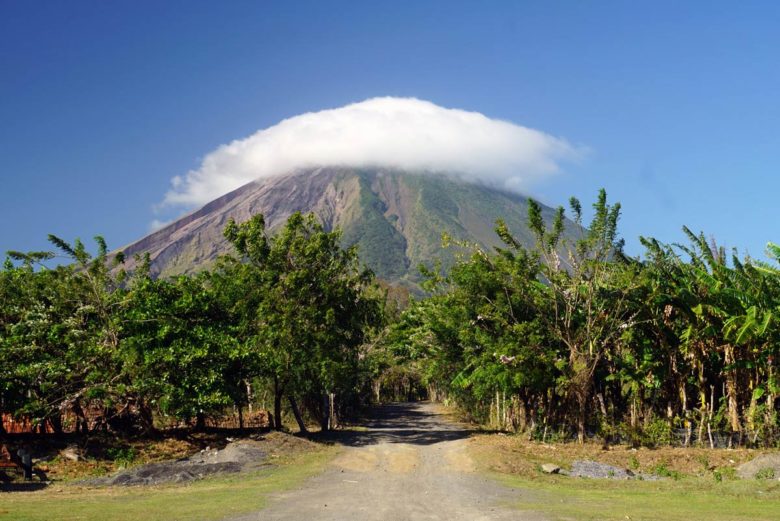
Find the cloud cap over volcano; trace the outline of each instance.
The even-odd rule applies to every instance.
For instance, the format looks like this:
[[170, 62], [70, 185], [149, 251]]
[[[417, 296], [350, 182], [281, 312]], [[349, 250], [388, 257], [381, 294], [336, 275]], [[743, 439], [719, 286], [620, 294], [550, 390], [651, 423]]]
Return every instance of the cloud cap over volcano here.
[[194, 206], [206, 203], [253, 180], [286, 173], [294, 169], [318, 166], [383, 167], [449, 173], [465, 180], [478, 181], [509, 190], [523, 190], [535, 179], [557, 172], [561, 161], [577, 159], [585, 152], [563, 140], [539, 131], [504, 121], [489, 118], [479, 113], [441, 107], [430, 102], [412, 98], [383, 97], [370, 99], [339, 108], [307, 113], [290, 118], [245, 138], [221, 146], [206, 156], [199, 168], [172, 179], [172, 185], [163, 202], [164, 206]]

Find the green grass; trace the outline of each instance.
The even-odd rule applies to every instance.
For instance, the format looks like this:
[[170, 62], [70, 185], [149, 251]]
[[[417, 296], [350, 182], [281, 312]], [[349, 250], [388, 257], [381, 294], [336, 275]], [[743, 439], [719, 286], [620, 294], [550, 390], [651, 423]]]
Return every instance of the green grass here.
[[512, 487], [521, 489], [521, 501], [513, 506], [519, 510], [541, 512], [551, 520], [589, 520], [610, 521], [614, 520], [715, 521], [735, 521], [740, 520], [775, 521], [780, 518], [780, 482], [736, 481], [717, 482], [713, 479], [703, 478], [683, 478], [678, 481], [669, 479], [657, 482], [594, 480], [547, 476], [543, 479], [531, 479], [503, 474], [495, 474], [498, 480]]
[[271, 493], [293, 488], [305, 479], [321, 471], [336, 451], [331, 448], [298, 456], [276, 467], [255, 473], [208, 479], [187, 485], [175, 485], [152, 487], [105, 488], [87, 489], [74, 486], [64, 486], [59, 490], [49, 489], [41, 492], [21, 493], [5, 493], [0, 496], [0, 520], [5, 521], [107, 521], [142, 521], [213, 520], [258, 510], [264, 507]]

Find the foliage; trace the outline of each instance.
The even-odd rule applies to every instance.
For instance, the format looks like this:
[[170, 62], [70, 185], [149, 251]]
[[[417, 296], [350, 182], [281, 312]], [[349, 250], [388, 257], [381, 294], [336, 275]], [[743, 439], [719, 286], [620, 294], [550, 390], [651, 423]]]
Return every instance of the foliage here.
[[[646, 252], [640, 259], [625, 256], [617, 229], [621, 208], [600, 191], [586, 226], [581, 202], [571, 199], [572, 230], [562, 207], [550, 218], [535, 201], [528, 201], [528, 228], [536, 241], [533, 249], [502, 220], [494, 229], [502, 246], [491, 251], [445, 235], [444, 242], [452, 246], [442, 264], [421, 266], [427, 296], [408, 302], [408, 295], [375, 285], [372, 273], [359, 263], [356, 247], [344, 249], [340, 230], [328, 231], [313, 217], [295, 213], [276, 234], [270, 235], [260, 214], [244, 223], [229, 222], [224, 234], [236, 251], [202, 274], [157, 280], [149, 274], [149, 259], [140, 259], [135, 274], [124, 273], [122, 255], [111, 255], [99, 236], [94, 256], [78, 239], [71, 244], [51, 235], [52, 245], [70, 261], [68, 265], [48, 268], [53, 252], [11, 252], [0, 273], [0, 399], [3, 410], [61, 430], [60, 417], [68, 411], [85, 430], [87, 410], [103, 415], [99, 426], [116, 430], [151, 429], [157, 423], [197, 422], [232, 407], [239, 412], [271, 396], [275, 427], [281, 428], [285, 398], [303, 429], [305, 415], [328, 424], [332, 417], [328, 395], [336, 393], [341, 415], [367, 402], [427, 397], [453, 402], [474, 419], [496, 429], [522, 431], [542, 441], [599, 435], [606, 444], [615, 440], [650, 446], [684, 443], [773, 446], [780, 442], [780, 376], [776, 367], [780, 351], [780, 246], [769, 243], [767, 264], [727, 251], [705, 236], [684, 228], [687, 243], [667, 245], [652, 238], [640, 238]], [[424, 203], [441, 211], [415, 233], [441, 231], [460, 204], [454, 194], [420, 191]], [[379, 215], [383, 210], [367, 191], [361, 202]], [[391, 229], [376, 231], [368, 239], [389, 242]]]
[[[430, 297], [412, 303], [390, 328], [385, 344], [397, 359], [420, 367], [432, 394], [453, 399], [474, 418], [504, 429], [525, 430], [544, 441], [564, 429], [582, 441], [588, 433], [598, 432], [606, 442], [620, 440], [652, 446], [680, 443], [714, 444], [713, 433], [727, 431], [729, 444], [774, 444], [779, 437], [778, 408], [780, 382], [775, 365], [780, 353], [780, 330], [776, 319], [780, 305], [780, 271], [776, 266], [731, 256], [701, 235], [684, 228], [689, 244], [665, 245], [652, 238], [641, 238], [647, 252], [642, 260], [625, 257], [617, 230], [621, 205], [609, 205], [603, 189], [593, 206], [592, 219], [585, 228], [581, 203], [573, 198], [569, 206], [579, 234], [565, 233], [565, 212], [561, 207], [549, 224], [537, 203], [529, 201], [528, 227], [536, 236], [536, 248], [526, 250], [504, 222], [498, 221], [496, 231], [505, 246], [491, 253], [456, 241], [450, 241], [465, 251], [447, 274], [425, 269]], [[780, 260], [780, 247], [769, 244], [770, 257]]]
[[224, 233], [243, 259], [225, 258], [214, 275], [218, 287], [234, 295], [242, 291], [243, 297], [230, 299], [239, 341], [243, 343], [257, 363], [261, 375], [272, 379], [274, 387], [276, 427], [281, 428], [281, 399], [286, 393], [302, 431], [304, 427], [297, 410], [296, 396], [320, 403], [315, 397], [335, 391], [347, 396], [359, 386], [353, 379], [359, 372], [359, 348], [366, 341], [369, 328], [380, 323], [382, 317], [378, 293], [372, 292], [372, 273], [360, 267], [355, 249], [343, 249], [339, 246], [340, 232], [326, 232], [313, 215], [305, 216], [295, 212], [280, 232], [272, 238], [266, 235], [264, 218], [259, 215], [240, 225], [230, 220]]
[[[373, 285], [373, 274], [359, 265], [354, 249], [344, 250], [339, 246], [340, 232], [326, 232], [313, 216], [293, 215], [277, 236], [267, 237], [262, 215], [240, 225], [231, 221], [224, 232], [242, 258], [224, 258], [214, 271], [168, 279], [155, 279], [149, 274], [149, 258], [137, 258], [139, 268], [129, 277], [122, 269], [122, 254], [110, 255], [104, 240], [97, 237], [97, 255], [91, 255], [80, 240], [70, 244], [52, 235], [49, 240], [71, 263], [51, 269], [44, 264], [54, 256], [49, 252], [10, 253], [0, 273], [0, 393], [2, 410], [60, 430], [64, 412], [76, 416], [77, 430], [108, 428], [125, 431], [154, 429], [154, 417], [166, 424], [197, 419], [201, 427], [205, 416], [233, 406], [240, 412], [251, 403], [253, 385], [263, 386], [272, 379], [278, 402], [285, 392], [296, 409], [296, 395], [315, 413], [322, 402], [311, 398], [326, 391], [338, 393], [342, 408], [362, 399], [366, 385], [360, 349], [383, 319], [380, 291]], [[281, 426], [281, 404], [276, 405], [277, 426]]]

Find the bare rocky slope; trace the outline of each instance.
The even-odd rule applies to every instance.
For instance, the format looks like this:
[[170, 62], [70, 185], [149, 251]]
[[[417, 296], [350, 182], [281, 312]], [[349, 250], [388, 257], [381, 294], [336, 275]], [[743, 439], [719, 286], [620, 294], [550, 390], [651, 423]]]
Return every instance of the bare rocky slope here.
[[[270, 229], [279, 228], [293, 212], [314, 212], [328, 229], [341, 228], [345, 247], [357, 244], [361, 259], [387, 282], [415, 284], [419, 279], [417, 267], [421, 263], [430, 264], [440, 258], [447, 267], [455, 256], [453, 248], [442, 249], [441, 233], [488, 248], [501, 245], [494, 231], [496, 218], [503, 218], [519, 239], [530, 245], [532, 240], [526, 225], [527, 199], [521, 196], [439, 175], [377, 168], [367, 169], [329, 167], [307, 169], [250, 183], [215, 200], [123, 249], [132, 269], [134, 254], [150, 253], [154, 275], [166, 276], [193, 272], [209, 265], [220, 255], [230, 252], [230, 246], [221, 234], [230, 217], [241, 223], [257, 213], [264, 214]], [[545, 217], [552, 218], [552, 209], [545, 208]]]

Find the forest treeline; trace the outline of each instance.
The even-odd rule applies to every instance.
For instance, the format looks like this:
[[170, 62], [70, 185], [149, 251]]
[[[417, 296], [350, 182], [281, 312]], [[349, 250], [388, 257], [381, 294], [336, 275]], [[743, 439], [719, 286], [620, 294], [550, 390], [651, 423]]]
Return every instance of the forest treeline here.
[[355, 249], [341, 249], [339, 232], [326, 232], [313, 215], [294, 214], [277, 234], [269, 236], [261, 214], [240, 225], [231, 221], [224, 231], [236, 254], [221, 258], [215, 266], [196, 275], [164, 279], [151, 277], [148, 258], [138, 259], [141, 266], [130, 275], [122, 269], [122, 255], [110, 255], [103, 238], [97, 237], [98, 253], [92, 256], [81, 241], [70, 244], [53, 235], [48, 238], [69, 263], [50, 269], [40, 264], [54, 257], [52, 252], [9, 253], [0, 277], [0, 409], [61, 432], [63, 412], [76, 419], [76, 431], [87, 429], [86, 410], [102, 412], [100, 427], [117, 431], [145, 431], [182, 421], [196, 427], [204, 425], [204, 418], [231, 409], [241, 412], [250, 403], [267, 394], [274, 428], [282, 428], [282, 408], [291, 410], [303, 430], [306, 413], [326, 423], [333, 415], [322, 397], [337, 393], [341, 408], [355, 407], [370, 390], [370, 380], [360, 359], [361, 347], [383, 321], [383, 301], [370, 273], [359, 265]]
[[[564, 208], [559, 208], [551, 225], [544, 222], [539, 205], [530, 201], [528, 223], [536, 239], [535, 248], [525, 248], [500, 221], [496, 230], [505, 246], [490, 253], [464, 245], [464, 254], [447, 275], [429, 274], [428, 287], [433, 296], [413, 303], [390, 328], [387, 342], [402, 359], [410, 360], [421, 380], [432, 385], [432, 393], [455, 401], [477, 420], [504, 429], [522, 430], [539, 439], [597, 436], [605, 440], [643, 444], [696, 443], [714, 446], [713, 435], [724, 434], [728, 444], [777, 445], [780, 434], [777, 405], [780, 386], [776, 365], [780, 351], [780, 269], [732, 254], [685, 228], [688, 245], [666, 245], [652, 239], [640, 239], [646, 250], [642, 260], [625, 256], [617, 230], [621, 205], [609, 205], [603, 189], [593, 207], [593, 220], [584, 226], [581, 203], [573, 197], [569, 203], [575, 231], [566, 230]], [[770, 243], [768, 252], [778, 260], [780, 248]]]
[[[269, 235], [261, 215], [241, 224], [230, 222], [224, 233], [236, 251], [199, 274], [160, 279], [150, 276], [148, 258], [131, 275], [122, 270], [122, 256], [111, 256], [101, 238], [93, 257], [81, 242], [69, 244], [54, 236], [49, 239], [71, 262], [51, 269], [41, 266], [52, 258], [51, 252], [11, 253], [0, 275], [0, 406], [4, 412], [52, 424], [56, 431], [63, 411], [104, 410], [105, 428], [149, 430], [172, 420], [197, 425], [205, 415], [242, 409], [267, 394], [275, 427], [280, 427], [284, 411], [291, 411], [302, 429], [308, 417], [327, 425], [333, 402], [343, 415], [373, 401], [427, 397], [453, 402], [477, 422], [547, 440], [598, 437], [606, 441], [654, 445], [674, 443], [713, 445], [719, 435], [736, 445], [776, 445], [780, 439], [777, 362], [780, 346], [780, 271], [777, 266], [741, 257], [686, 229], [687, 244], [668, 245], [642, 237], [645, 253], [640, 259], [626, 256], [618, 234], [620, 204], [610, 205], [602, 189], [585, 224], [581, 202], [571, 199], [569, 225], [563, 208], [547, 223], [538, 204], [529, 200], [528, 226], [537, 240], [534, 247], [523, 246], [500, 220], [495, 230], [504, 245], [491, 252], [444, 237], [459, 254], [448, 272], [424, 268], [426, 297], [391, 299], [359, 262], [356, 250], [340, 248], [340, 232], [324, 230], [314, 217], [295, 214], [277, 234]], [[769, 255], [780, 260], [780, 247], [769, 244]]]

